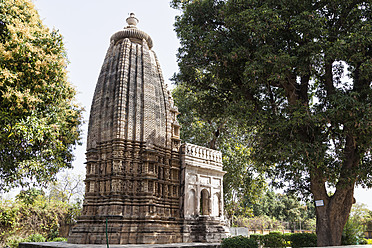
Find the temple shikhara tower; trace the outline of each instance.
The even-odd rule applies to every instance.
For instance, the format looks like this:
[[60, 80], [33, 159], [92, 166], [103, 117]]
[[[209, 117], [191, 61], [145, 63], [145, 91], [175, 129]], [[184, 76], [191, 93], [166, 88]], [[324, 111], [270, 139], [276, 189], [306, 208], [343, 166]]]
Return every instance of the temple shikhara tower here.
[[155, 53], [152, 49], [153, 42], [150, 36], [136, 27], [138, 20], [132, 13], [127, 19], [128, 26], [113, 35], [98, 79], [92, 103], [89, 122], [86, 157], [86, 188], [82, 214], [68, 239], [69, 243], [92, 244], [106, 244], [106, 229], [110, 244], [137, 244], [192, 242], [216, 242], [227, 235], [224, 227], [222, 182], [223, 176], [221, 152], [190, 144], [181, 144], [180, 135], [180, 127], [176, 118], [178, 111], [164, 82], [161, 69]]

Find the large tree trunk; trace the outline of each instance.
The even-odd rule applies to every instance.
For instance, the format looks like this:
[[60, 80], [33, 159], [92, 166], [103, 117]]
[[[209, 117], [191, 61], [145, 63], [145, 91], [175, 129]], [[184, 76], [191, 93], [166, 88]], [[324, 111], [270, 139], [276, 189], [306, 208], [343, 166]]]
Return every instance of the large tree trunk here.
[[348, 189], [344, 188], [341, 189], [337, 189], [336, 193], [331, 197], [323, 198], [324, 199], [317, 198], [324, 201], [324, 206], [316, 206], [316, 214], [317, 222], [316, 220], [317, 245], [320, 246], [328, 246], [341, 245], [341, 241], [342, 233], [344, 227], [347, 221], [354, 199], [353, 195], [354, 189], [353, 187]]
[[330, 246], [341, 245], [342, 231], [348, 219], [353, 203], [355, 203], [354, 194], [354, 190], [356, 178], [355, 170], [352, 169], [357, 167], [359, 163], [359, 159], [356, 154], [354, 146], [350, 146], [350, 144], [354, 144], [354, 141], [348, 137], [346, 144], [345, 153], [347, 156], [344, 161], [336, 187], [335, 193], [330, 196], [328, 195], [325, 182], [327, 181], [323, 177], [323, 171], [319, 168], [314, 169], [311, 174], [311, 191], [313, 194], [315, 202], [323, 200], [323, 206], [316, 206], [316, 231], [318, 240], [317, 243], [318, 246]]
[[357, 170], [360, 160], [360, 152], [356, 143], [356, 139], [351, 135], [347, 135], [344, 150], [344, 160], [341, 166], [340, 172], [336, 186], [336, 189], [333, 195], [329, 196], [327, 191], [326, 184], [327, 179], [324, 173], [324, 168], [320, 167], [313, 168], [310, 172], [311, 191], [315, 201], [323, 201], [323, 206], [316, 206], [316, 220], [317, 246], [336, 246], [341, 245], [341, 241], [343, 229], [348, 219], [352, 206], [355, 202], [354, 195], [354, 189], [357, 176]]

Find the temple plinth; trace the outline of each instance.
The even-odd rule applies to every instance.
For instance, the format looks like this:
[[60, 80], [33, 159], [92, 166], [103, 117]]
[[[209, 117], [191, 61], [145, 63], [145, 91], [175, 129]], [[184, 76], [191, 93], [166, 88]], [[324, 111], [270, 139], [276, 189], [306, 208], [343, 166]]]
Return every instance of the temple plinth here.
[[[222, 164], [217, 155], [200, 160], [197, 166], [186, 159], [191, 156], [185, 153], [192, 150], [189, 145], [189, 150], [181, 149], [180, 128], [176, 118], [178, 111], [164, 82], [161, 69], [155, 53], [152, 49], [153, 42], [150, 36], [137, 28], [138, 19], [132, 14], [127, 19], [128, 26], [113, 35], [98, 79], [91, 107], [87, 139], [85, 193], [82, 215], [70, 235], [68, 242], [84, 244], [106, 244], [106, 224], [110, 244], [141, 244], [191, 242], [195, 241], [214, 242], [225, 235], [223, 228], [222, 179], [223, 175]], [[207, 181], [198, 183], [185, 183], [189, 174], [199, 178], [199, 172], [206, 174]], [[201, 228], [209, 228], [210, 233], [219, 233], [218, 238], [202, 238], [203, 234], [194, 234]], [[208, 154], [220, 154], [217, 150]], [[202, 213], [198, 206], [202, 206]], [[217, 209], [211, 210], [215, 205]]]

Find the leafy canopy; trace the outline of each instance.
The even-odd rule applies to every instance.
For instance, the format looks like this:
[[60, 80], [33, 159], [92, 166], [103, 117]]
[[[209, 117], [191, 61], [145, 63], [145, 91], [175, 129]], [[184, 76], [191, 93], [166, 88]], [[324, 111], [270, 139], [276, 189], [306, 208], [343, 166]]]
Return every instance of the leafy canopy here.
[[312, 193], [321, 187], [325, 193], [325, 183], [342, 187], [356, 183], [366, 186], [371, 186], [372, 108], [372, 91], [371, 87], [372, 69], [371, 44], [372, 44], [371, 5], [370, 1], [354, 0], [320, 1], [316, 0], [300, 1], [286, 0], [282, 1], [270, 0], [200, 0], [190, 1], [172, 0], [172, 6], [183, 11], [174, 24], [181, 44], [178, 55], [180, 71], [176, 77], [176, 83], [186, 85], [194, 92], [203, 92], [204, 95], [200, 101], [211, 115], [224, 115], [236, 120], [239, 126], [252, 133], [252, 152], [250, 158], [262, 166], [277, 186], [287, 186], [305, 193], [311, 191], [311, 180], [320, 187], [313, 187]]
[[5, 191], [13, 187], [31, 184], [42, 184], [55, 178], [56, 173], [63, 168], [69, 168], [73, 159], [72, 150], [79, 140], [82, 109], [74, 103], [75, 90], [67, 80], [67, 74], [66, 67], [67, 59], [61, 36], [57, 31], [49, 29], [43, 25], [38, 14], [30, 0], [0, 0], [0, 165], [0, 188]]

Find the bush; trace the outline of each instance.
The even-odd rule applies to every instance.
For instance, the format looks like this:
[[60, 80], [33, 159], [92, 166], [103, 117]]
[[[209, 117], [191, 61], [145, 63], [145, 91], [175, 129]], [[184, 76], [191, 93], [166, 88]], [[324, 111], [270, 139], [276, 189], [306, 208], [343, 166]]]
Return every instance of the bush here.
[[261, 234], [252, 234], [250, 235], [250, 239], [251, 239], [257, 242], [258, 244], [258, 245], [262, 246], [263, 244], [263, 235]]
[[81, 208], [79, 204], [70, 204], [59, 201], [60, 200], [49, 199], [42, 195], [39, 195], [31, 201], [25, 203], [22, 197], [7, 201], [3, 200], [0, 200], [0, 247], [17, 247], [17, 245], [22, 238], [26, 240], [29, 235], [36, 233], [44, 237], [49, 241], [57, 237], [60, 237], [60, 227], [67, 224], [73, 224], [79, 215]]
[[16, 248], [18, 248], [19, 244], [19, 243], [24, 242], [24, 239], [22, 237], [18, 236], [12, 236], [8, 237], [5, 243], [5, 247]]
[[297, 233], [293, 234], [289, 233], [283, 234], [280, 232], [272, 232], [266, 235], [256, 234], [251, 234], [249, 238], [241, 236], [237, 236], [235, 237], [224, 239], [222, 243], [222, 248], [255, 247], [261, 246], [262, 247], [278, 248], [291, 247], [295, 248], [304, 247], [317, 247], [317, 237], [315, 233]]
[[226, 238], [222, 240], [221, 247], [224, 248], [258, 248], [258, 243], [253, 239], [247, 238], [249, 237], [240, 236], [236, 236], [234, 237]]
[[317, 238], [316, 234], [312, 233], [295, 233], [288, 236], [290, 241], [291, 241], [291, 247], [295, 248], [302, 247], [316, 247], [317, 245]]
[[285, 241], [285, 247], [291, 247], [291, 237], [292, 233], [285, 233], [284, 232], [283, 237]]
[[273, 232], [263, 236], [263, 243], [264, 247], [277, 248], [281, 248], [286, 247], [286, 242], [282, 233], [277, 232]]
[[363, 227], [359, 222], [352, 218], [349, 218], [349, 219], [344, 227], [342, 235], [342, 245], [358, 245], [361, 239], [364, 238], [364, 234]]
[[59, 226], [58, 222], [56, 223], [53, 224], [55, 225], [48, 226], [45, 230], [47, 233], [47, 241], [53, 240], [54, 239], [58, 237], [59, 237]]
[[51, 242], [67, 242], [67, 238], [59, 237], [57, 237], [53, 239], [52, 238]]
[[33, 234], [29, 236], [28, 237], [24, 242], [46, 242], [46, 238], [44, 237], [40, 234]]
[[365, 238], [363, 238], [359, 240], [359, 244], [362, 245], [367, 245], [368, 244], [368, 240]]

